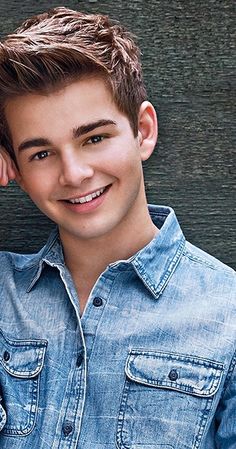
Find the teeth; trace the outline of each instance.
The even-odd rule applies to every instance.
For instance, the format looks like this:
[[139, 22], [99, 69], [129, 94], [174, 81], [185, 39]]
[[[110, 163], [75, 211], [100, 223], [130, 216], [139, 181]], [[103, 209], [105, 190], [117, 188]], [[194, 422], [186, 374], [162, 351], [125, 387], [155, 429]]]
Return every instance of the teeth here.
[[82, 204], [88, 202], [89, 202], [93, 199], [99, 196], [104, 192], [105, 188], [103, 188], [86, 196], [78, 198], [79, 199], [73, 199], [67, 200], [73, 204], [79, 203]]

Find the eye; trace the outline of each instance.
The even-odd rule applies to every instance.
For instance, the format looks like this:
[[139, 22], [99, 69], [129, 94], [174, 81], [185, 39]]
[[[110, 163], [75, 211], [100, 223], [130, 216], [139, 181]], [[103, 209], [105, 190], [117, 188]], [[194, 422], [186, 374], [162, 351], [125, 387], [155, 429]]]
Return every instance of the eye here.
[[91, 136], [86, 142], [86, 143], [91, 144], [97, 144], [104, 140], [105, 136], [103, 135], [93, 135], [95, 136]]
[[48, 157], [49, 155], [49, 151], [43, 150], [45, 151], [42, 151], [38, 152], [31, 157], [31, 160], [41, 160]]

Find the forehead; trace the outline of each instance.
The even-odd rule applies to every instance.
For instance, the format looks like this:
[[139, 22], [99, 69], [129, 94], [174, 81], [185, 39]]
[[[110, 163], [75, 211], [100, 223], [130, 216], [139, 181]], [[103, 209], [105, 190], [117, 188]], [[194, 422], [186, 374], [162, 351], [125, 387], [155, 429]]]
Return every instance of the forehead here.
[[62, 86], [56, 89], [51, 90], [47, 92], [39, 92], [25, 94], [10, 98], [5, 105], [5, 115], [7, 119], [11, 117], [9, 116], [17, 109], [25, 113], [29, 111], [32, 113], [36, 107], [36, 110], [46, 106], [48, 110], [62, 106], [65, 108], [65, 114], [67, 109], [76, 105], [75, 113], [78, 107], [86, 105], [91, 106], [91, 110], [93, 111], [98, 99], [103, 98], [103, 102], [99, 104], [101, 109], [103, 105], [107, 106], [107, 105], [111, 106], [113, 102], [113, 98], [111, 92], [106, 83], [101, 79], [93, 78], [86, 80], [78, 80]]
[[87, 122], [94, 121], [107, 118], [116, 120], [121, 115], [113, 100], [112, 94], [106, 83], [100, 79], [83, 80], [75, 81], [50, 93], [44, 94], [28, 94], [13, 98], [8, 101], [5, 108], [5, 115], [12, 138], [14, 144], [18, 144], [20, 140], [38, 135], [50, 135], [52, 139], [62, 135], [63, 131], [69, 130], [76, 126], [82, 125]]

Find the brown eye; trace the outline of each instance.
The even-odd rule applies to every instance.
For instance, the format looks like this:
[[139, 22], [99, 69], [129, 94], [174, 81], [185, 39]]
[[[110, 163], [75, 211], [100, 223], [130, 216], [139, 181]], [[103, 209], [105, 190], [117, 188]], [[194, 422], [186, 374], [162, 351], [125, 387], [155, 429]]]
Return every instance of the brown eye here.
[[32, 159], [37, 160], [41, 160], [47, 157], [48, 157], [49, 153], [48, 151], [43, 151], [36, 153], [32, 158]]

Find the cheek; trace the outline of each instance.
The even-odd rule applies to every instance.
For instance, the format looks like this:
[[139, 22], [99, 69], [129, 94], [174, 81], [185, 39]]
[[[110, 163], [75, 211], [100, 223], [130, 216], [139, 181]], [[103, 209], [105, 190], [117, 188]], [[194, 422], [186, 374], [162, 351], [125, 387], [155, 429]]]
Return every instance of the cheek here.
[[34, 194], [39, 195], [39, 196], [51, 188], [53, 181], [53, 175], [52, 170], [48, 170], [46, 166], [45, 167], [41, 166], [37, 166], [33, 164], [25, 164], [21, 163], [23, 164], [19, 164], [19, 168], [21, 179], [23, 189], [26, 190], [29, 195]]
[[27, 173], [29, 174], [22, 173], [21, 184], [22, 189], [33, 199], [31, 200], [36, 200], [41, 198], [45, 196], [50, 190], [50, 183], [47, 177], [42, 175], [43, 174]]
[[[136, 148], [130, 147], [128, 143], [127, 145], [123, 143], [119, 147], [113, 148], [112, 151], [107, 152], [106, 156], [103, 160], [103, 170], [109, 171], [115, 175], [117, 175], [128, 172], [134, 172], [139, 171], [142, 167], [141, 159], [138, 152]], [[101, 163], [100, 166], [101, 169]]]

